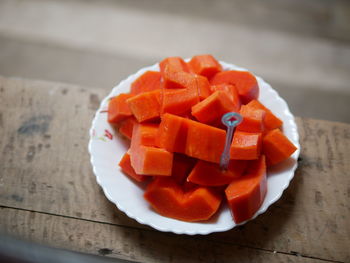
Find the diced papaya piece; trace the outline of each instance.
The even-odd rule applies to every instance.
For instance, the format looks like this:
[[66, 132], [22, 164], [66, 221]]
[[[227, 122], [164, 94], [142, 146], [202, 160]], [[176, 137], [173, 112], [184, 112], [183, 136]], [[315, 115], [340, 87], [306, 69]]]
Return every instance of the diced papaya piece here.
[[163, 149], [141, 145], [132, 149], [131, 156], [131, 164], [137, 174], [145, 175], [164, 176], [171, 176], [173, 158], [173, 154]]
[[132, 97], [134, 95], [128, 94], [124, 94], [122, 93], [115, 97], [110, 100], [108, 106], [108, 122], [111, 123], [117, 123], [126, 118], [132, 115], [132, 114], [126, 102], [126, 100]]
[[211, 77], [222, 70], [222, 68], [218, 61], [211, 55], [207, 54], [208, 55], [199, 55], [192, 57], [188, 64], [190, 68], [190, 70], [196, 74], [204, 76], [209, 78]]
[[211, 93], [210, 86], [209, 82], [207, 78], [199, 75], [196, 75], [196, 81], [198, 92], [199, 100], [201, 101], [208, 97]]
[[141, 94], [134, 96], [130, 98], [126, 101], [133, 115], [134, 115], [138, 122], [142, 122], [152, 120], [159, 118], [160, 114], [160, 91], [162, 90], [156, 90], [154, 91], [141, 93]]
[[234, 220], [236, 224], [238, 224], [252, 218], [258, 210], [262, 204], [265, 198], [267, 190], [266, 170], [265, 157], [263, 154], [258, 160], [253, 161], [252, 165], [249, 166], [247, 173], [240, 177], [234, 178], [230, 184], [225, 191], [226, 197]]
[[230, 150], [230, 157], [231, 159], [240, 160], [252, 160], [260, 158], [262, 139], [262, 134], [260, 133], [250, 133], [239, 131], [235, 131], [233, 138], [233, 139]]
[[246, 105], [242, 105], [240, 111], [240, 113], [243, 118], [242, 122], [237, 126], [237, 130], [248, 132], [263, 132], [264, 130], [264, 124], [265, 114], [266, 114], [264, 110], [252, 108]]
[[161, 73], [156, 71], [146, 71], [146, 72], [136, 79], [131, 85], [131, 94], [137, 95], [138, 94], [151, 91], [156, 90], [161, 88]]
[[188, 218], [187, 222], [188, 221], [201, 221], [210, 219], [217, 211], [220, 205], [222, 199], [221, 195], [214, 190], [209, 188], [203, 187], [198, 187], [185, 193], [184, 198], [183, 207], [184, 205], [184, 216]]
[[199, 160], [187, 178], [187, 181], [200, 185], [207, 186], [217, 186], [226, 185], [230, 183], [233, 179], [242, 175], [247, 166], [247, 161], [231, 160], [227, 170], [222, 170], [218, 164], [203, 161]]
[[225, 131], [205, 124], [190, 120], [187, 120], [188, 124], [188, 129], [185, 154], [192, 157], [206, 161], [210, 162], [219, 163], [221, 155], [223, 151], [225, 143], [226, 132]]
[[185, 155], [176, 153], [175, 155], [174, 153], [173, 164], [172, 175], [171, 177], [180, 185], [184, 183], [187, 177], [190, 173], [196, 163], [196, 159], [189, 157]]
[[155, 177], [154, 180], [149, 183], [144, 194], [144, 197], [157, 212], [165, 216], [167, 216], [173, 212], [174, 214], [178, 214], [182, 207], [183, 192], [180, 186], [176, 183], [174, 179], [170, 177]]
[[202, 101], [192, 107], [191, 114], [199, 121], [203, 123], [212, 123], [219, 119], [221, 119], [222, 115], [228, 112], [235, 111], [237, 108], [233, 103], [228, 93], [223, 91], [216, 91], [208, 97]]
[[165, 68], [169, 65], [176, 71], [181, 71], [188, 72], [188, 67], [185, 61], [180, 57], [168, 57], [161, 61], [159, 64], [161, 74], [165, 75], [164, 74]]
[[119, 163], [119, 165], [125, 174], [126, 174], [133, 179], [139, 182], [145, 181], [147, 177], [148, 176], [137, 174], [131, 165], [130, 156], [128, 152], [126, 152]]
[[211, 189], [203, 187], [195, 188], [185, 193], [182, 190], [175, 182], [172, 178], [157, 178], [149, 184], [145, 192], [144, 197], [150, 204], [155, 211], [164, 216], [188, 222], [208, 220], [219, 208], [221, 201], [221, 196]]
[[157, 125], [153, 124], [135, 124], [134, 126], [130, 150], [131, 160], [131, 164], [137, 174], [148, 175], [159, 175], [170, 176], [172, 170], [173, 154], [163, 149], [153, 147], [156, 143], [156, 137], [158, 133]]
[[131, 151], [132, 153], [133, 149], [137, 147], [142, 145], [145, 146], [156, 146], [157, 144], [157, 140], [159, 124], [153, 124], [149, 123], [145, 124], [141, 124], [135, 123], [134, 126], [132, 136], [131, 147]]
[[187, 72], [181, 71], [177, 71], [179, 70], [171, 65], [167, 65], [164, 70], [163, 76], [164, 80], [164, 88], [171, 89], [177, 89], [182, 88], [195, 87], [196, 85], [196, 76]]
[[285, 160], [291, 156], [297, 149], [295, 145], [278, 129], [275, 129], [268, 132], [263, 139], [263, 151], [266, 156], [268, 165], [274, 165], [279, 163]]
[[129, 139], [133, 138], [132, 137], [133, 129], [134, 124], [137, 123], [136, 119], [132, 116], [130, 116], [120, 122], [119, 131], [120, 133]]
[[199, 101], [198, 91], [195, 85], [194, 87], [190, 87], [182, 89], [163, 89], [162, 92], [162, 97], [161, 114], [168, 113], [179, 115], [183, 114], [189, 111], [193, 105], [197, 104]]
[[165, 149], [170, 152], [185, 153], [187, 137], [188, 129], [188, 124], [187, 119], [174, 115], [166, 113], [162, 115], [161, 120], [159, 127], [157, 141], [157, 146]]
[[211, 85], [223, 84], [224, 83], [233, 85], [236, 87], [241, 99], [242, 103], [245, 104], [249, 103], [252, 99], [257, 99], [259, 95], [259, 90], [258, 83], [254, 75], [249, 72], [245, 71], [240, 71], [231, 70], [227, 71], [220, 72], [213, 76], [210, 80]]
[[217, 91], [223, 91], [228, 93], [230, 97], [230, 98], [235, 106], [235, 111], [237, 112], [240, 110], [241, 104], [240, 98], [236, 88], [235, 86], [228, 84], [220, 84], [216, 85], [213, 85], [210, 87], [211, 91], [211, 93], [213, 93]]
[[246, 105], [249, 106], [251, 108], [255, 109], [259, 109], [264, 110], [266, 114], [264, 120], [264, 125], [266, 129], [266, 130], [270, 130], [274, 129], [279, 128], [283, 125], [283, 121], [273, 114], [271, 110], [270, 110], [257, 100], [252, 100]]

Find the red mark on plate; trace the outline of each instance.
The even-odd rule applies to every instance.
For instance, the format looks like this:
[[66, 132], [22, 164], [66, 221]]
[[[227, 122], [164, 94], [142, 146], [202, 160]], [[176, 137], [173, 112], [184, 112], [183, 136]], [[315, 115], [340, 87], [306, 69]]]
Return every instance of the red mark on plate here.
[[111, 140], [113, 139], [113, 136], [106, 128], [105, 133], [104, 135], [106, 135], [104, 136]]

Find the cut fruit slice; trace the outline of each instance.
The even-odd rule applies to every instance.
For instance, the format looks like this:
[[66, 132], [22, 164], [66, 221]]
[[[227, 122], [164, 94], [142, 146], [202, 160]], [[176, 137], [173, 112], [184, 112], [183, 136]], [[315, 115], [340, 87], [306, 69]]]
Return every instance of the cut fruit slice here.
[[250, 133], [239, 131], [235, 131], [233, 138], [233, 139], [230, 150], [230, 157], [231, 159], [240, 160], [252, 160], [260, 158], [262, 139], [262, 134], [260, 133]]
[[199, 75], [196, 75], [196, 82], [198, 91], [198, 95], [200, 100], [201, 101], [208, 97], [211, 93], [210, 86], [209, 82], [207, 78]]
[[165, 68], [169, 65], [176, 71], [180, 71], [189, 72], [188, 67], [185, 61], [180, 57], [168, 57], [161, 61], [159, 64], [161, 74], [164, 75]]
[[161, 114], [168, 113], [176, 114], [177, 115], [181, 115], [190, 111], [191, 107], [199, 102], [198, 90], [196, 86], [192, 87], [191, 87], [183, 89], [163, 89], [162, 92], [162, 97]]
[[185, 154], [192, 157], [202, 160], [216, 163], [220, 163], [220, 158], [224, 148], [226, 136], [226, 132], [223, 130], [205, 124], [190, 120], [187, 120], [188, 124], [188, 129]]
[[156, 91], [146, 92], [142, 93], [131, 98], [130, 98], [126, 101], [133, 115], [134, 115], [138, 122], [143, 122], [153, 120], [159, 118], [160, 114], [160, 91], [162, 90], [154, 90]]
[[163, 149], [141, 145], [141, 146], [132, 149], [131, 154], [131, 164], [137, 174], [145, 175], [164, 176], [171, 176], [173, 158], [173, 154]]
[[263, 151], [266, 156], [268, 165], [274, 165], [279, 163], [285, 160], [291, 156], [297, 149], [293, 143], [278, 129], [274, 129], [267, 133], [265, 137], [263, 139]]
[[192, 57], [192, 58], [188, 64], [191, 71], [195, 73], [196, 74], [204, 76], [209, 78], [211, 77], [222, 70], [222, 68], [218, 61], [211, 55], [207, 54], [209, 55], [199, 55]]
[[182, 190], [175, 182], [172, 178], [157, 178], [149, 184], [145, 192], [144, 197], [150, 204], [155, 211], [164, 216], [188, 222], [208, 220], [219, 208], [221, 201], [221, 196], [219, 195], [213, 190], [203, 187], [195, 188], [185, 193]]
[[237, 126], [237, 130], [241, 131], [250, 132], [263, 132], [264, 130], [264, 124], [265, 114], [266, 114], [264, 110], [252, 108], [247, 105], [242, 105], [240, 111], [241, 116], [242, 115], [243, 119], [241, 123]]
[[198, 161], [188, 177], [187, 181], [200, 185], [207, 186], [220, 186], [229, 184], [233, 179], [238, 177], [242, 175], [247, 166], [248, 161], [244, 161], [230, 160], [229, 166], [227, 170], [222, 170], [219, 165], [220, 164], [211, 163], [203, 161]]
[[132, 114], [126, 102], [128, 98], [129, 99], [134, 95], [128, 94], [126, 94], [122, 93], [115, 97], [110, 100], [108, 106], [108, 122], [111, 123], [115, 124], [128, 117], [132, 115]]
[[185, 155], [176, 153], [174, 156], [173, 163], [172, 176], [171, 176], [178, 184], [182, 185], [186, 180], [186, 179], [192, 170], [196, 163], [196, 159], [189, 157]]
[[146, 71], [146, 72], [136, 79], [131, 85], [131, 93], [135, 95], [145, 92], [156, 90], [161, 88], [161, 76], [160, 72], [152, 71]]
[[266, 130], [271, 130], [276, 128], [280, 128], [283, 124], [283, 121], [273, 114], [271, 110], [270, 110], [257, 100], [252, 100], [246, 105], [249, 107], [255, 109], [259, 109], [264, 110], [266, 114], [264, 120], [264, 125]]
[[234, 111], [237, 107], [233, 103], [228, 93], [223, 91], [216, 91], [208, 97], [202, 101], [192, 107], [192, 111], [191, 112], [194, 117], [200, 122], [209, 124], [214, 123], [221, 119], [222, 116], [228, 112]]
[[230, 98], [235, 106], [234, 110], [235, 112], [239, 112], [241, 105], [241, 103], [239, 95], [235, 86], [228, 84], [217, 84], [219, 85], [214, 85], [210, 87], [212, 93], [216, 92], [217, 91], [223, 91], [228, 93]]
[[252, 218], [258, 210], [262, 204], [265, 198], [267, 190], [266, 170], [265, 157], [263, 154], [258, 160], [254, 161], [252, 165], [249, 168], [246, 174], [238, 178], [235, 178], [225, 190], [226, 197], [232, 214], [234, 221], [238, 224]]
[[128, 152], [126, 152], [123, 157], [119, 163], [119, 165], [125, 174], [126, 174], [133, 179], [139, 182], [142, 182], [146, 180], [147, 178], [147, 176], [137, 174], [131, 165], [130, 156]]
[[127, 138], [130, 139], [132, 138], [133, 128], [136, 123], [137, 123], [136, 119], [132, 116], [130, 116], [120, 122], [119, 131], [119, 132]]
[[166, 113], [162, 115], [161, 120], [159, 127], [157, 143], [158, 147], [166, 149], [170, 152], [185, 153], [187, 137], [188, 129], [188, 124], [187, 119], [174, 115]]
[[255, 77], [249, 72], [245, 71], [241, 71], [229, 70], [230, 71], [225, 71], [217, 73], [210, 81], [211, 85], [224, 84], [224, 83], [233, 85], [236, 87], [241, 99], [242, 103], [245, 104], [249, 103], [250, 101], [259, 97], [259, 90], [258, 83]]
[[164, 70], [163, 76], [164, 80], [164, 88], [171, 89], [178, 89], [191, 87], [195, 87], [196, 85], [196, 76], [192, 74], [188, 73], [184, 71], [180, 71], [176, 68], [171, 65], [167, 65]]
[[159, 125], [150, 123], [145, 124], [141, 124], [135, 123], [134, 126], [132, 135], [131, 146], [131, 151], [136, 147], [143, 145], [144, 146], [150, 146], [155, 147], [157, 144], [157, 140]]

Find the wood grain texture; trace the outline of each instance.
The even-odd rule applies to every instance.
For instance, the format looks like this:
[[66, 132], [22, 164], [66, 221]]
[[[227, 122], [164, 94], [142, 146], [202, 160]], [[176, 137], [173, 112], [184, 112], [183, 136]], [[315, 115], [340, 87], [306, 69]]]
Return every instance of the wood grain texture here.
[[[51, 225], [44, 223], [67, 220], [77, 227], [87, 224], [84, 235], [91, 235], [89, 226], [96, 231], [104, 231], [107, 235], [95, 242], [106, 242], [110, 229], [118, 229], [118, 238], [111, 243], [120, 245], [124, 242], [140, 253], [145, 249], [141, 244], [128, 239], [124, 241], [123, 230], [136, 236], [140, 233], [147, 233], [147, 238], [154, 242], [165, 243], [181, 254], [189, 251], [183, 244], [184, 240], [193, 240], [189, 237], [161, 233], [137, 223], [118, 211], [113, 204], [109, 203], [98, 186], [92, 173], [87, 150], [88, 132], [93, 115], [101, 99], [105, 96], [105, 92], [97, 89], [86, 89], [75, 86], [56, 83], [0, 78], [0, 170], [0, 205], [4, 208], [1, 213], [1, 227], [12, 229], [9, 224], [17, 224], [26, 213], [37, 215], [26, 211], [14, 211], [5, 207], [35, 211], [39, 213], [36, 226], [33, 231], [50, 231]], [[350, 175], [350, 125], [339, 123], [297, 118], [301, 140], [302, 151], [298, 170], [291, 184], [280, 200], [255, 220], [245, 225], [224, 233], [217, 233], [202, 237], [195, 237], [194, 240], [204, 240], [201, 249], [206, 250], [214, 246], [237, 246], [241, 248], [269, 252], [277, 250], [277, 254], [299, 255], [305, 259], [315, 258], [333, 261], [350, 261], [350, 231], [349, 219]], [[38, 235], [35, 240], [63, 247], [71, 247], [70, 243], [65, 239], [59, 241]], [[78, 242], [72, 248], [88, 252], [97, 252]], [[26, 222], [22, 229], [12, 233], [29, 238]], [[167, 251], [162, 243], [158, 249]], [[151, 262], [149, 254], [145, 259]], [[57, 235], [61, 230], [55, 230]], [[206, 257], [213, 257], [204, 253]]]
[[[129, 228], [103, 224], [36, 213], [5, 208], [0, 208], [0, 230], [10, 234], [34, 241], [44, 243], [52, 246], [96, 254], [142, 262], [158, 263], [169, 262], [182, 262], [186, 263], [195, 262], [295, 262], [305, 262], [312, 263], [325, 262], [320, 260], [303, 257], [299, 255], [291, 255], [233, 245], [223, 240], [220, 242], [213, 242], [201, 236], [196, 237], [192, 236], [185, 236], [152, 231], [141, 229]], [[7, 227], [5, 230], [3, 226]]]
[[48, 212], [82, 218], [131, 225], [136, 224], [123, 214], [117, 211], [116, 207], [105, 199], [102, 191], [96, 183], [89, 161], [89, 155], [87, 150], [88, 132], [95, 111], [101, 99], [106, 93], [98, 90], [94, 91], [67, 85], [35, 81], [29, 82], [18, 80], [8, 80], [0, 78], [0, 112], [3, 126], [0, 131], [1, 138], [0, 142], [1, 156], [0, 167], [2, 172], [0, 176], [0, 194], [1, 204], [16, 207]]

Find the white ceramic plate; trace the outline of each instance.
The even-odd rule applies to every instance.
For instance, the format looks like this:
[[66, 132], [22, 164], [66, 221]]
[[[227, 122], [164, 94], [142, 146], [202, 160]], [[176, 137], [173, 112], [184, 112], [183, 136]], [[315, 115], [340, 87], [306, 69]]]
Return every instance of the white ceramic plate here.
[[[139, 76], [148, 70], [160, 71], [158, 64], [152, 66], [143, 68], [135, 74], [131, 75], [125, 80], [118, 84], [102, 102], [94, 118], [90, 132], [89, 150], [94, 173], [98, 183], [102, 188], [107, 198], [112, 202], [122, 211], [132, 218], [142, 224], [148, 225], [160, 231], [172, 232], [178, 234], [186, 234], [190, 235], [199, 234], [205, 234], [230, 230], [237, 225], [233, 221], [227, 206], [223, 205], [217, 215], [208, 222], [196, 223], [192, 223], [184, 222], [162, 216], [155, 212], [144, 199], [143, 195], [146, 185], [137, 183], [123, 174], [117, 164], [128, 149], [129, 143], [113, 130], [111, 126], [107, 121], [107, 116], [106, 111], [109, 98], [119, 94], [129, 92], [130, 84]], [[266, 211], [268, 207], [279, 199], [293, 177], [297, 164], [297, 159], [300, 152], [299, 137], [296, 124], [294, 118], [289, 109], [287, 104], [278, 94], [275, 90], [261, 78], [257, 77], [260, 89], [260, 95], [259, 100], [281, 119], [284, 121], [283, 130], [285, 135], [296, 145], [298, 149], [288, 160], [268, 171], [268, 180], [267, 178], [268, 190], [265, 200], [260, 208], [251, 220], [255, 218]], [[231, 64], [220, 62], [225, 70], [233, 69], [236, 70], [247, 70]]]

